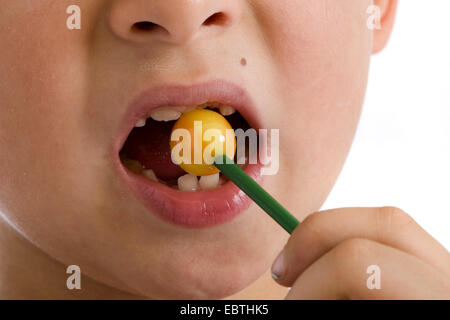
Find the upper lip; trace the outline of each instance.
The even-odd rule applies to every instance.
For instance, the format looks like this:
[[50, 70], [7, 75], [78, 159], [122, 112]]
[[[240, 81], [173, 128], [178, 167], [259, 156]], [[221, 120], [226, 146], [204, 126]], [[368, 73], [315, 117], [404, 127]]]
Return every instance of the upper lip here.
[[113, 152], [117, 155], [122, 147], [131, 131], [139, 119], [147, 118], [151, 110], [163, 107], [176, 106], [188, 106], [200, 104], [206, 102], [218, 102], [233, 106], [246, 120], [252, 128], [257, 129], [261, 128], [260, 119], [254, 104], [247, 91], [241, 87], [233, 83], [221, 80], [216, 80], [205, 83], [190, 85], [181, 85], [183, 84], [158, 86], [142, 92], [128, 107], [125, 118], [120, 129], [119, 137], [114, 146]]

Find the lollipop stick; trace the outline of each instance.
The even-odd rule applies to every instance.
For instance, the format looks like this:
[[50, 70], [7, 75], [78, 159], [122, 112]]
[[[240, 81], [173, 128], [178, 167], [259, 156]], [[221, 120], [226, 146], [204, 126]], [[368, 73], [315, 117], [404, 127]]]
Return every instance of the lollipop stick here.
[[282, 227], [289, 233], [292, 233], [294, 229], [298, 226], [299, 221], [269, 194], [249, 176], [244, 171], [225, 155], [215, 157], [215, 161], [214, 165], [237, 186], [243, 191], [257, 204], [277, 222]]

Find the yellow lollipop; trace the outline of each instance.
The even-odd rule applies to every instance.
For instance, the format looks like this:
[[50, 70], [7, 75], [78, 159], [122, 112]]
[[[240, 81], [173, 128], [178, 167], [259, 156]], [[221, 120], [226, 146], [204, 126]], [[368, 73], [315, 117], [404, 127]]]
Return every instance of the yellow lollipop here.
[[[182, 115], [172, 129], [170, 146], [171, 148], [172, 160], [187, 172], [199, 176], [205, 176], [215, 174], [219, 172], [218, 166], [223, 174], [252, 199], [289, 233], [292, 233], [294, 229], [298, 226], [299, 221], [291, 214], [237, 165], [233, 163], [214, 163], [214, 157], [221, 155], [229, 160], [233, 159], [236, 151], [236, 138], [233, 129], [226, 119], [218, 113], [213, 111], [200, 109], [195, 109]], [[200, 163], [194, 163], [196, 159]]]
[[217, 153], [226, 154], [228, 158], [233, 159], [236, 149], [236, 140], [233, 128], [221, 114], [207, 109], [195, 109], [183, 114], [175, 124], [172, 130], [170, 144], [172, 160], [182, 168], [186, 172], [199, 176], [207, 176], [221, 172], [212, 164]]

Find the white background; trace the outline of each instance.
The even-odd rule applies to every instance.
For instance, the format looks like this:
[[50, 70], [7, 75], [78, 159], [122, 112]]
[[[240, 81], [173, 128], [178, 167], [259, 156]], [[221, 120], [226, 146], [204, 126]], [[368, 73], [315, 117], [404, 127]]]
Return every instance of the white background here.
[[381, 53], [373, 57], [366, 100], [357, 134], [353, 146], [343, 170], [323, 209], [351, 206], [375, 206], [394, 205], [409, 213], [421, 226], [449, 250], [450, 246], [450, 0], [409, 0], [400, 1], [395, 28], [387, 48]]

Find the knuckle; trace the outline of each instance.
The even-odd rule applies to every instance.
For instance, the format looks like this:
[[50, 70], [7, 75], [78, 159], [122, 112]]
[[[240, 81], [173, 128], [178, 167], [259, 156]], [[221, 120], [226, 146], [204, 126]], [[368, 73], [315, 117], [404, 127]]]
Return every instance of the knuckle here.
[[317, 219], [321, 214], [321, 212], [315, 212], [313, 213], [308, 215], [302, 222], [303, 225], [315, 224], [317, 220]]
[[376, 216], [378, 226], [380, 231], [396, 232], [401, 228], [404, 228], [416, 222], [411, 218], [411, 216], [406, 213], [402, 210], [396, 207], [387, 206], [389, 207], [384, 207], [378, 208]]

